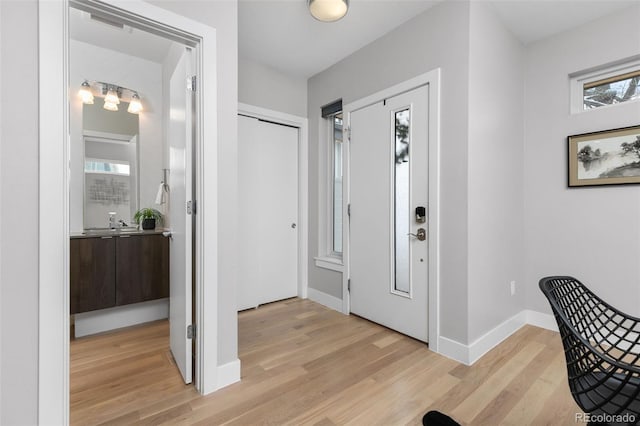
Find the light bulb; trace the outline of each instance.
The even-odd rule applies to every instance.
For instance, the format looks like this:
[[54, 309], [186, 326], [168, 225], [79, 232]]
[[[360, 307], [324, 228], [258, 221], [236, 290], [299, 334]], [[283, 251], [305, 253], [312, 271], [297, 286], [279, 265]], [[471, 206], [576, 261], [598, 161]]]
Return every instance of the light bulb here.
[[118, 107], [116, 103], [110, 102], [105, 98], [105, 101], [103, 107], [105, 110], [114, 111], [118, 111]]
[[110, 87], [105, 97], [105, 103], [119, 104], [120, 102], [116, 91], [111, 87]]
[[81, 87], [79, 91], [79, 95], [81, 98], [83, 103], [86, 104], [93, 104], [94, 102], [94, 97], [91, 91], [91, 87], [88, 82], [88, 81], [85, 80], [81, 85]]
[[138, 114], [143, 109], [142, 106], [140, 99], [137, 93], [134, 93], [128, 107], [127, 111], [130, 113], [134, 114]]

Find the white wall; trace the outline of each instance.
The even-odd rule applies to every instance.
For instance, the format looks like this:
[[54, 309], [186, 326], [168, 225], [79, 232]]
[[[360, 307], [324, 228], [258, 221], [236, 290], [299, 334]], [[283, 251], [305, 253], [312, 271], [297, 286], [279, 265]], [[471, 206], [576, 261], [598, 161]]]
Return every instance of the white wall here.
[[206, 165], [208, 170], [217, 166], [218, 177], [220, 184], [218, 191], [219, 204], [218, 209], [219, 230], [218, 239], [219, 266], [218, 279], [218, 360], [220, 365], [237, 360], [237, 319], [235, 287], [237, 280], [237, 258], [239, 251], [237, 236], [237, 148], [238, 59], [237, 54], [237, 0], [223, 0], [208, 2], [193, 0], [174, 1], [168, 0], [152, 0], [151, 3], [212, 27], [216, 29], [217, 44], [218, 100], [218, 165]]
[[[472, 2], [470, 8], [469, 115], [469, 178], [468, 207], [469, 253], [468, 257], [469, 343], [522, 310], [524, 306], [523, 267], [523, 151], [524, 49], [520, 42], [505, 28], [490, 6], [482, 2]], [[521, 290], [511, 297], [509, 284], [512, 279], [521, 286]]]
[[0, 333], [2, 344], [0, 357], [2, 378], [0, 385], [0, 425], [33, 425], [37, 423], [38, 355], [38, 134], [38, 24], [37, 4], [35, 0], [0, 2], [0, 56], [2, 60], [0, 75], [0, 119], [2, 123], [0, 130], [0, 191], [2, 198], [0, 209], [0, 251], [2, 255], [0, 262]]
[[640, 187], [636, 185], [611, 187], [567, 188], [567, 136], [640, 124], [640, 102], [593, 110], [570, 115], [568, 74], [640, 54], [640, 34], [638, 28], [640, 17], [640, 5], [629, 9], [537, 43], [528, 47], [526, 57], [524, 172], [525, 170], [525, 254], [524, 259], [527, 308], [538, 311], [551, 312], [538, 287], [538, 279], [550, 275], [572, 275], [580, 279], [596, 293], [615, 306], [640, 317]]
[[321, 106], [340, 98], [347, 104], [438, 67], [442, 68], [441, 107], [441, 234], [440, 272], [441, 286], [440, 326], [442, 335], [460, 342], [467, 342], [467, 145], [469, 22], [469, 4], [465, 2], [447, 2], [435, 6], [317, 75], [310, 78], [308, 83], [310, 203], [309, 268], [309, 287], [338, 298], [342, 296], [342, 274], [316, 267], [313, 258], [318, 255], [318, 224], [319, 200], [323, 199], [318, 189], [320, 175], [318, 161], [324, 141], [319, 140]]
[[303, 78], [290, 76], [270, 67], [247, 58], [240, 57], [238, 65], [238, 98], [239, 102], [307, 118], [307, 80]]
[[[139, 180], [139, 207], [156, 207], [155, 198], [159, 184], [162, 179], [165, 156], [163, 142], [163, 109], [162, 65], [154, 62], [75, 40], [70, 40], [70, 83], [71, 87], [70, 122], [71, 141], [70, 206], [70, 232], [81, 232], [83, 228], [84, 172], [84, 155], [82, 133], [82, 117], [83, 105], [78, 96], [74, 96], [83, 80], [88, 80], [112, 83], [138, 91], [144, 108], [138, 116], [139, 126], [138, 148]], [[101, 107], [102, 98], [96, 97], [94, 107]], [[132, 218], [124, 217], [125, 222], [130, 222]], [[108, 218], [104, 217], [104, 222], [107, 227]]]

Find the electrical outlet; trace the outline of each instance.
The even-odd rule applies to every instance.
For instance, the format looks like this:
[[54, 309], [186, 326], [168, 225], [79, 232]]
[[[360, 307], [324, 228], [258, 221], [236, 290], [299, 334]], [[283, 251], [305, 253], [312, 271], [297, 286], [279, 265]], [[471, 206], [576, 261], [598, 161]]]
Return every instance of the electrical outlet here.
[[515, 295], [516, 291], [516, 281], [511, 281], [510, 284], [510, 288], [511, 296]]

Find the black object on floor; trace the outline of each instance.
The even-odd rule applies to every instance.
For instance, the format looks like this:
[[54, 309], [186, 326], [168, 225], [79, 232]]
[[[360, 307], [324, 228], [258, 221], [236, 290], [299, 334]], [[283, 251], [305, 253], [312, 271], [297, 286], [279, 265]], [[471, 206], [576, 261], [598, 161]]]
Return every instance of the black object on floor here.
[[459, 426], [461, 425], [450, 417], [444, 414], [437, 411], [428, 411], [424, 416], [421, 423], [425, 426]]

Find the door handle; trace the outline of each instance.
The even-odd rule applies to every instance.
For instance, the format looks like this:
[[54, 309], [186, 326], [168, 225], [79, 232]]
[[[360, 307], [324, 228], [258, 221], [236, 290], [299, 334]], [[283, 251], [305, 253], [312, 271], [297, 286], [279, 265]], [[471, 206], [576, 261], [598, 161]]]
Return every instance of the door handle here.
[[412, 236], [419, 240], [420, 241], [425, 241], [426, 239], [426, 231], [424, 228], [420, 228], [417, 230], [417, 234], [409, 233], [406, 235]]

